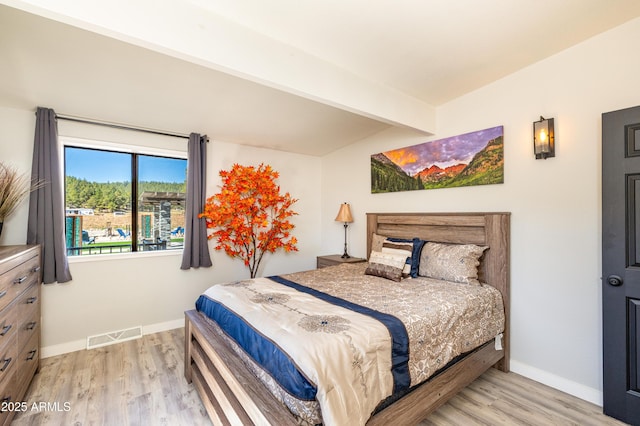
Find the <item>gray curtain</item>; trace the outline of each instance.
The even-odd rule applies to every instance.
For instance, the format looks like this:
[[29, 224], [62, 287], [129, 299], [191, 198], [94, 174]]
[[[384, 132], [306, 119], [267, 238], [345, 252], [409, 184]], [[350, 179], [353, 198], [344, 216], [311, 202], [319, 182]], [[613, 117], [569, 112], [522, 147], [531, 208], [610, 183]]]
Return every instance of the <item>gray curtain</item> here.
[[63, 283], [72, 279], [69, 269], [66, 251], [65, 230], [65, 213], [63, 189], [60, 166], [58, 144], [57, 121], [54, 110], [38, 107], [36, 114], [36, 123], [31, 177], [33, 181], [44, 182], [44, 185], [30, 194], [27, 240], [27, 244], [40, 244], [42, 253], [43, 282], [46, 284], [56, 282]]
[[206, 198], [205, 190], [206, 168], [206, 153], [207, 137], [191, 132], [188, 144], [188, 164], [185, 222], [185, 234], [183, 255], [181, 269], [185, 269], [212, 266], [209, 252], [205, 220], [197, 217], [203, 211]]

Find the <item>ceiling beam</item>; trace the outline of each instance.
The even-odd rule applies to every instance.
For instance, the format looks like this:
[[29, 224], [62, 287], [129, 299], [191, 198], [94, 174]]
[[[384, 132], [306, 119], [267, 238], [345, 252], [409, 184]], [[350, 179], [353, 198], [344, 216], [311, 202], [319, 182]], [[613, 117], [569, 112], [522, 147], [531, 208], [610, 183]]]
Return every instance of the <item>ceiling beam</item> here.
[[263, 35], [183, 0], [109, 0], [0, 0], [3, 4], [100, 34], [226, 73], [286, 92], [393, 125], [410, 128], [429, 134], [435, 133], [435, 108], [418, 99], [380, 83], [368, 80], [336, 65]]

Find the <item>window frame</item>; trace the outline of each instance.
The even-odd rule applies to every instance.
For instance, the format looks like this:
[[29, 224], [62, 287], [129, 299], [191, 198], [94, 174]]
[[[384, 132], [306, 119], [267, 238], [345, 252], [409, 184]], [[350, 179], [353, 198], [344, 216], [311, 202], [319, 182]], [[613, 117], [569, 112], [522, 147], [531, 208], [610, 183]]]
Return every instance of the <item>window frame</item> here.
[[[185, 143], [185, 151], [139, 145], [119, 143], [106, 141], [64, 136], [59, 135], [59, 147], [60, 169], [61, 176], [63, 180], [63, 204], [66, 208], [66, 183], [65, 162], [66, 164], [65, 151], [65, 147], [81, 148], [115, 152], [128, 154], [132, 154], [132, 177], [136, 176], [135, 183], [132, 179], [132, 192], [137, 190], [137, 163], [135, 155], [141, 155], [182, 159], [187, 160], [187, 168], [188, 166], [188, 155]], [[167, 250], [139, 251], [133, 251], [134, 244], [132, 238], [132, 251], [124, 253], [99, 254], [83, 256], [67, 256], [69, 263], [79, 263], [95, 261], [113, 260], [152, 257], [175, 256], [182, 256], [184, 248]], [[136, 224], [132, 224], [132, 230], [137, 228], [137, 207], [135, 217], [133, 206], [138, 203], [132, 203], [132, 223], [135, 219]]]

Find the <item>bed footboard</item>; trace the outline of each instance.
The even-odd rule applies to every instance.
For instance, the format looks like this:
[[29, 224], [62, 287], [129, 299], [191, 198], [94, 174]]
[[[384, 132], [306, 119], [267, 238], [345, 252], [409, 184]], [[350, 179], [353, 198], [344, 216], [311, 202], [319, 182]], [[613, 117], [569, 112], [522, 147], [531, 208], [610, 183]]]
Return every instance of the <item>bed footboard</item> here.
[[218, 340], [208, 319], [198, 312], [192, 310], [185, 313], [185, 378], [189, 383], [193, 383], [213, 423], [217, 425], [297, 425], [296, 419], [285, 407], [270, 394], [258, 379], [253, 376], [242, 362], [222, 341]]
[[[296, 419], [286, 407], [278, 401], [248, 369], [240, 359], [217, 336], [208, 318], [194, 310], [185, 312], [185, 377], [189, 383], [193, 383], [213, 423], [225, 425], [297, 425]], [[420, 386], [415, 390], [376, 414], [368, 421], [367, 426], [394, 424], [399, 425], [413, 425], [426, 417], [504, 357], [504, 351], [494, 349], [495, 342], [492, 340], [465, 357], [448, 369]]]

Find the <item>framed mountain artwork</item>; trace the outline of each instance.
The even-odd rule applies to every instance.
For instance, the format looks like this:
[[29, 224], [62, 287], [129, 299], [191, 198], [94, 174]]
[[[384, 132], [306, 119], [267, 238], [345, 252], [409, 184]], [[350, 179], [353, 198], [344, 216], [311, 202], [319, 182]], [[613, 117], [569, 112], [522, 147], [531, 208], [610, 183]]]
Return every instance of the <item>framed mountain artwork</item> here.
[[378, 193], [492, 184], [504, 183], [503, 130], [503, 125], [482, 130], [371, 155], [371, 193]]

